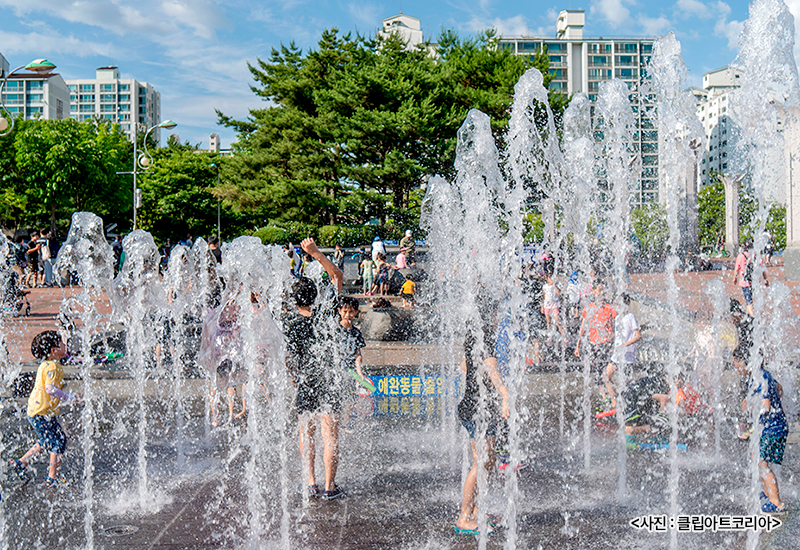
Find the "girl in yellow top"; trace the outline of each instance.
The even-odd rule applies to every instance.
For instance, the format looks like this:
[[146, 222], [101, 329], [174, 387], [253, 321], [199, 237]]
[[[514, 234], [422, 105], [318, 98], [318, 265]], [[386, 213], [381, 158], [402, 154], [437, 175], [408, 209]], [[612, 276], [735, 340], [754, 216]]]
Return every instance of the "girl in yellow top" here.
[[45, 483], [46, 487], [53, 487], [67, 481], [58, 477], [58, 471], [66, 445], [66, 436], [57, 418], [61, 401], [73, 401], [81, 396], [63, 391], [63, 370], [59, 360], [66, 354], [65, 345], [56, 331], [45, 331], [35, 336], [30, 347], [34, 357], [43, 361], [38, 368], [34, 387], [28, 400], [27, 417], [39, 440], [22, 458], [10, 460], [10, 468], [24, 481], [31, 479], [26, 470], [33, 457], [44, 451], [50, 452], [49, 470]]

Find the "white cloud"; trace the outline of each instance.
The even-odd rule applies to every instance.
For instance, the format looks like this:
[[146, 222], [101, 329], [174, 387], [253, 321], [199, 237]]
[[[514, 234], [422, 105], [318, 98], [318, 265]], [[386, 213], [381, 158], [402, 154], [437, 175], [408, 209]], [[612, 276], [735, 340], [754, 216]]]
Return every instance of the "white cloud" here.
[[496, 18], [488, 20], [477, 17], [473, 17], [468, 23], [469, 29], [474, 32], [478, 32], [490, 28], [494, 28], [500, 36], [516, 37], [531, 36], [526, 19], [523, 15], [518, 15], [506, 19]]
[[606, 21], [615, 27], [621, 26], [630, 19], [630, 10], [624, 4], [635, 4], [634, 0], [594, 0], [591, 5], [589, 11], [591, 16], [597, 16]]
[[669, 20], [662, 16], [656, 18], [652, 18], [645, 16], [640, 16], [637, 20], [637, 22], [642, 29], [644, 35], [651, 36], [661, 36], [671, 29], [672, 24]]
[[379, 26], [385, 14], [382, 7], [372, 3], [354, 2], [347, 3], [347, 10], [353, 18], [357, 24], [362, 25], [370, 29], [369, 32], [374, 33]]
[[[23, 33], [0, 31], [0, 41], [4, 54], [24, 54], [32, 51], [36, 54], [50, 56], [54, 55], [63, 56], [90, 57], [97, 55], [103, 56], [111, 54], [117, 50], [109, 45], [79, 39], [72, 35], [64, 36], [45, 26], [42, 31]], [[56, 65], [59, 61], [55, 59]]]
[[676, 9], [679, 15], [683, 18], [699, 17], [706, 18], [711, 15], [710, 9], [702, 2], [698, 0], [679, 0], [676, 4]]
[[714, 35], [720, 37], [726, 38], [728, 42], [728, 47], [736, 52], [739, 48], [739, 39], [745, 22], [733, 20], [728, 22], [728, 17], [731, 12], [730, 6], [722, 1], [718, 1], [716, 5], [716, 11], [720, 14], [714, 28]]
[[188, 28], [196, 35], [205, 38], [213, 36], [216, 30], [230, 27], [230, 22], [213, 0], [194, 0], [189, 4], [176, 0], [143, 0], [135, 2], [131, 0], [120, 0], [116, 2], [96, 0], [64, 2], [59, 0], [40, 0], [33, 2], [26, 0], [0, 0], [0, 6], [13, 9], [17, 16], [21, 18], [34, 13], [45, 13], [72, 23], [77, 23], [99, 28], [120, 35], [131, 33], [150, 35], [162, 35]]

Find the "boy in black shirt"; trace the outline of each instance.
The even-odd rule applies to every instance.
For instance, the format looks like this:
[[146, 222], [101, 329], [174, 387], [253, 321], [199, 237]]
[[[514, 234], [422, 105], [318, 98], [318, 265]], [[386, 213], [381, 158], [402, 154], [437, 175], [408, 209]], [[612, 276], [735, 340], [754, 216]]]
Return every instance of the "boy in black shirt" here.
[[[300, 432], [299, 443], [302, 461], [307, 474], [309, 496], [321, 496], [325, 499], [335, 499], [345, 495], [335, 484], [335, 476], [338, 465], [338, 434], [342, 404], [338, 381], [343, 380], [346, 374], [337, 371], [338, 365], [331, 365], [330, 359], [336, 356], [336, 335], [330, 316], [330, 300], [325, 300], [312, 312], [312, 307], [317, 297], [317, 288], [309, 278], [299, 277], [291, 287], [298, 311], [284, 314], [284, 331], [287, 337], [289, 354], [287, 365], [297, 386], [296, 406], [300, 419]], [[313, 239], [307, 238], [301, 242], [301, 247], [307, 255], [320, 262], [332, 281], [337, 295], [342, 291], [343, 274], [317, 247]], [[317, 418], [319, 416], [324, 448], [325, 486], [321, 492], [315, 479], [315, 439]]]

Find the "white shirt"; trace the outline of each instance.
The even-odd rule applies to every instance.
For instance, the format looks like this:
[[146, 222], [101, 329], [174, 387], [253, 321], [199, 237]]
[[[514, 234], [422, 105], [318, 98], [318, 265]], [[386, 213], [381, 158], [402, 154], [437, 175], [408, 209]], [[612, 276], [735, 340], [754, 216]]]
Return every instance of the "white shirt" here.
[[612, 362], [617, 363], [634, 363], [636, 360], [636, 343], [626, 347], [620, 347], [626, 342], [633, 338], [635, 331], [640, 330], [637, 319], [633, 313], [629, 311], [615, 320], [615, 330], [614, 351], [612, 357]]
[[560, 300], [559, 296], [556, 291], [556, 283], [551, 284], [547, 283], [543, 286], [543, 308], [548, 309], [558, 308], [560, 305]]
[[386, 255], [385, 247], [383, 241], [373, 241], [372, 246], [372, 257], [373, 261], [377, 260], [377, 254], [380, 253]]

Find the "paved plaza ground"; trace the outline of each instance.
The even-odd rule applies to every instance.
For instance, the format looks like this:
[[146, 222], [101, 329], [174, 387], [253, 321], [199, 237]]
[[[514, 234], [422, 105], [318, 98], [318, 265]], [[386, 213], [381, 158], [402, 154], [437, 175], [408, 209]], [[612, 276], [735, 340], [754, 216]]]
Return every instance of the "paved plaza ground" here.
[[[167, 549], [260, 548], [325, 549], [464, 549], [480, 547], [479, 539], [452, 534], [459, 507], [466, 443], [463, 429], [454, 421], [453, 402], [442, 401], [445, 411], [431, 418], [359, 415], [349, 421], [342, 436], [342, 461], [337, 479], [349, 496], [339, 501], [304, 500], [301, 495], [295, 419], [282, 413], [277, 399], [258, 401], [250, 418], [261, 421], [210, 429], [206, 418], [203, 381], [185, 381], [181, 391], [185, 398], [185, 425], [178, 434], [173, 409], [175, 393], [170, 380], [147, 385], [146, 446], [148, 490], [143, 498], [138, 492], [138, 413], [129, 381], [97, 382], [103, 396], [97, 407], [96, 430], [90, 446], [81, 441], [79, 411], [67, 411], [63, 418], [73, 431], [63, 470], [72, 484], [57, 491], [43, 489], [44, 462], [36, 464], [37, 482], [21, 486], [6, 478], [3, 484], [0, 548], [86, 548], [88, 516], [94, 548]], [[563, 409], [560, 402], [561, 379], [557, 374], [531, 373], [526, 375], [520, 407], [524, 415], [520, 452], [531, 466], [517, 473], [517, 490], [511, 489], [511, 474], [493, 475], [486, 508], [502, 515], [511, 501], [516, 511], [488, 540], [486, 548], [567, 549], [669, 548], [674, 534], [676, 549], [748, 548], [748, 534], [742, 531], [652, 532], [629, 525], [636, 518], [671, 515], [670, 495], [674, 493], [679, 516], [748, 516], [748, 445], [737, 440], [731, 420], [720, 425], [720, 449], [716, 452], [712, 433], [700, 432], [672, 462], [666, 450], [622, 450], [614, 432], [591, 427], [589, 468], [585, 467], [584, 424], [578, 414], [583, 388], [579, 374], [571, 372], [565, 379]], [[60, 301], [79, 289], [35, 289], [31, 295], [32, 315], [5, 320], [12, 357], [30, 362], [28, 344], [33, 334], [53, 326]], [[15, 456], [32, 443], [29, 427], [23, 421], [24, 399], [3, 399], [0, 411], [0, 456]], [[728, 271], [677, 275], [682, 305], [695, 313], [709, 306], [701, 288], [711, 279], [722, 276], [730, 292], [738, 296]], [[794, 423], [780, 477], [784, 498], [791, 510], [800, 509], [800, 447]], [[751, 541], [753, 547], [767, 549], [795, 548], [800, 534], [800, 514], [792, 512], [782, 526]], [[632, 275], [632, 290], [656, 299], [664, 298], [663, 275]], [[412, 350], [399, 344], [382, 348], [373, 344], [365, 355], [367, 364], [384, 364]], [[87, 510], [83, 466], [89, 451], [94, 465], [91, 504]], [[726, 404], [733, 407], [735, 381], [726, 372]], [[791, 299], [796, 313], [800, 305], [800, 286], [791, 283]], [[624, 497], [618, 497], [622, 456], [625, 460]], [[782, 280], [782, 268], [768, 269], [771, 281]]]

